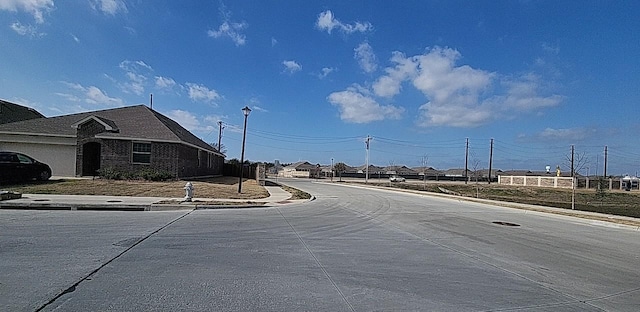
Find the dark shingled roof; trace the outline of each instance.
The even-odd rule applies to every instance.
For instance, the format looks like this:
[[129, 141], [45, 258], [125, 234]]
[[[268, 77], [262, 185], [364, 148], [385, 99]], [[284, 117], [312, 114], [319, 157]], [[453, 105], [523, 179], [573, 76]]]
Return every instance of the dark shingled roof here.
[[33, 120], [28, 120], [0, 125], [0, 132], [9, 133], [24, 133], [46, 135], [57, 135], [76, 136], [76, 130], [72, 125], [86, 118], [93, 116], [112, 126], [118, 132], [103, 132], [97, 136], [105, 138], [157, 141], [182, 142], [197, 146], [208, 151], [218, 153], [215, 149], [169, 118], [143, 105], [133, 106], [74, 114]]
[[34, 109], [16, 104], [2, 100], [0, 100], [0, 124], [4, 124], [9, 123], [38, 118], [44, 118], [45, 116], [35, 110]]

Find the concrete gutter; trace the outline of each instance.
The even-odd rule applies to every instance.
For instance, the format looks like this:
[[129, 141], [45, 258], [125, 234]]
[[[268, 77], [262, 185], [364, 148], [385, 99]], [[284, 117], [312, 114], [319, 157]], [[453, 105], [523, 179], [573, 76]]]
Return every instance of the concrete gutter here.
[[[264, 208], [273, 207], [290, 204], [307, 202], [309, 200], [289, 200], [292, 195], [278, 186], [265, 186], [270, 195], [266, 198], [249, 200], [194, 198], [192, 202], [186, 202], [181, 198], [144, 197], [122, 196], [67, 195], [35, 194], [21, 194], [21, 197], [4, 200], [0, 200], [0, 209], [31, 210], [59, 210], [82, 211], [158, 211], [181, 210], [210, 209]], [[211, 204], [211, 202], [225, 202], [224, 204], [218, 205]]]

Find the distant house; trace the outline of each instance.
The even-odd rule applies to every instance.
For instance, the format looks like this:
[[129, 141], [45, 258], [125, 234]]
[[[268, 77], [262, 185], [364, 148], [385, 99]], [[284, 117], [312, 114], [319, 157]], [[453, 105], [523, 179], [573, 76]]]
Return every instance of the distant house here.
[[27, 120], [39, 118], [44, 118], [45, 116], [35, 110], [34, 109], [16, 104], [2, 100], [0, 100], [0, 124], [3, 124]]
[[[375, 166], [370, 164], [368, 168], [368, 171], [369, 175], [373, 175], [382, 174], [384, 173], [384, 171], [382, 167]], [[367, 167], [366, 164], [355, 168], [357, 173], [362, 174], [366, 174]]]
[[[450, 169], [446, 170], [443, 172], [445, 177], [464, 177], [465, 175], [465, 169], [460, 169], [454, 168], [456, 169]], [[471, 170], [467, 170], [466, 173], [467, 173], [466, 177], [470, 177], [474, 174], [473, 173]]]
[[297, 162], [285, 167], [279, 172], [279, 176], [286, 177], [305, 178], [314, 177], [320, 173], [318, 172], [322, 169], [318, 165], [314, 165], [306, 161], [300, 161], [302, 162]]
[[50, 165], [55, 176], [94, 176], [100, 168], [111, 168], [126, 171], [136, 171], [148, 168], [166, 171], [178, 178], [217, 175], [222, 174], [224, 155], [169, 118], [143, 105], [133, 106], [53, 117], [25, 120], [0, 125], [0, 150], [6, 150], [22, 152]]
[[442, 176], [444, 175], [442, 171], [435, 169], [432, 167], [415, 167], [411, 169], [416, 172], [418, 176], [422, 177], [423, 175], [429, 177], [435, 177]]
[[382, 169], [383, 173], [385, 173], [391, 175], [417, 175], [417, 172], [403, 165], [404, 166], [388, 166]]

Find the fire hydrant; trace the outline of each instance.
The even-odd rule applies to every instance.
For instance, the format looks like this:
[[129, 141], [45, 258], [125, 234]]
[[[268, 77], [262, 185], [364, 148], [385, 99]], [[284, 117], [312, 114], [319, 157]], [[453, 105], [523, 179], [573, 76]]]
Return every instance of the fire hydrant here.
[[193, 190], [195, 189], [191, 182], [187, 182], [184, 187], [185, 192], [186, 194], [184, 200], [185, 201], [189, 202], [192, 201], [193, 195]]

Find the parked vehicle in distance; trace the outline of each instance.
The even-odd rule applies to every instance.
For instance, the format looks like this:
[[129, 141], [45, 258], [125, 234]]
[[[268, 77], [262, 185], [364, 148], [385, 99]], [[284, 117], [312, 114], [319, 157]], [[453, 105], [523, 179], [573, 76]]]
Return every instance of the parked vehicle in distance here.
[[405, 182], [405, 178], [400, 176], [394, 176], [396, 175], [389, 177], [390, 182]]
[[47, 164], [40, 162], [25, 154], [14, 152], [0, 152], [0, 181], [28, 181], [36, 179], [42, 181], [48, 180], [51, 176], [51, 169]]

